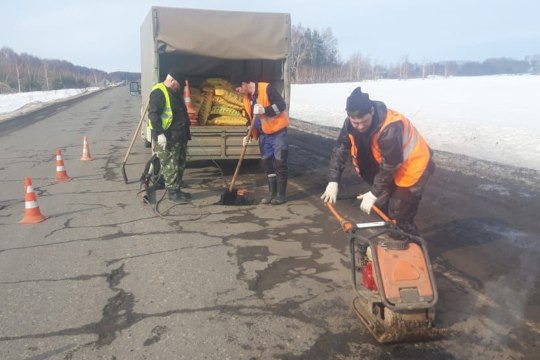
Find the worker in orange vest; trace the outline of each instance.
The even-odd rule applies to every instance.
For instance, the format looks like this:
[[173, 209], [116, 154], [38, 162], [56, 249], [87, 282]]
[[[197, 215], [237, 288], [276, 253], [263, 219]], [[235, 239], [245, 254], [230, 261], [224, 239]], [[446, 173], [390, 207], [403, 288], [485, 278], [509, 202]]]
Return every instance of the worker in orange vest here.
[[261, 200], [262, 204], [280, 205], [286, 202], [286, 193], [288, 173], [288, 151], [287, 128], [289, 121], [287, 113], [285, 100], [271, 84], [264, 82], [254, 82], [252, 77], [243, 74], [236, 89], [239, 94], [243, 96], [244, 108], [246, 114], [249, 119], [253, 119], [253, 127], [249, 133], [243, 140], [243, 146], [247, 145], [252, 138], [259, 140], [259, 146], [263, 167], [267, 176], [269, 193]]
[[358, 196], [361, 201], [360, 209], [369, 215], [374, 204], [375, 204], [397, 221], [397, 225], [404, 231], [418, 236], [418, 229], [414, 221], [425, 187], [435, 167], [432, 157], [432, 151], [422, 136], [405, 116], [393, 110], [387, 108], [383, 102], [370, 100], [369, 95], [357, 87], [347, 99], [346, 106], [347, 115], [330, 159], [327, 188], [321, 197], [322, 201], [335, 203], [338, 192], [338, 185], [345, 166], [346, 158], [350, 155], [354, 167], [358, 175], [372, 187], [369, 191]]

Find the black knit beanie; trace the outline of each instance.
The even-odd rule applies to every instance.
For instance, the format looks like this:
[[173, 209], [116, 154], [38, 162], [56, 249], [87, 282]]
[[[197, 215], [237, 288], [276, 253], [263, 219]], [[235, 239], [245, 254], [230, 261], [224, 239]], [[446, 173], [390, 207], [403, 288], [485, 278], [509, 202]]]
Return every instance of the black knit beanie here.
[[179, 70], [171, 70], [173, 71], [169, 71], [168, 74], [169, 75], [175, 80], [183, 86], [185, 81], [185, 76], [183, 72]]
[[241, 74], [237, 74], [231, 79], [231, 83], [234, 85], [240, 86], [243, 83], [257, 82], [256, 77], [247, 73], [239, 73]]
[[352, 114], [359, 117], [363, 116], [368, 113], [369, 113], [373, 105], [367, 93], [362, 93], [361, 87], [355, 88], [347, 99], [346, 108], [347, 113]]

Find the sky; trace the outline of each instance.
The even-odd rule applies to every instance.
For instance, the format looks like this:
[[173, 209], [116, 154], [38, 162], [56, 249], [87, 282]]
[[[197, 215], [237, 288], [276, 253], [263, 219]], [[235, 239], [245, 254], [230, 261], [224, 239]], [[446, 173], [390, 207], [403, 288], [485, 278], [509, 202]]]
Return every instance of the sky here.
[[[540, 117], [536, 105], [540, 96], [540, 75], [531, 75], [513, 76], [502, 75], [496, 76], [417, 79], [404, 81], [398, 80], [383, 80], [354, 83], [291, 85], [290, 117], [315, 124], [336, 127], [341, 127], [346, 115], [344, 109], [347, 96], [359, 85], [374, 100], [382, 101], [390, 108], [407, 116], [433, 149], [470, 156], [476, 158], [540, 171]], [[55, 91], [0, 95], [0, 121], [16, 114], [21, 106], [35, 102], [46, 103], [61, 98], [80, 94], [79, 90], [59, 90]]]
[[338, 41], [338, 48], [343, 60], [347, 60], [353, 53], [360, 53], [380, 65], [391, 65], [406, 59], [411, 62], [423, 63], [433, 61], [458, 60], [482, 61], [488, 58], [503, 57], [522, 59], [526, 56], [540, 54], [540, 27], [538, 23], [540, 0], [447, 0], [443, 1], [425, 0], [345, 0], [341, 1], [301, 0], [273, 0], [269, 1], [201, 0], [165, 1], [153, 0], [93, 0], [67, 1], [20, 0], [3, 2], [0, 6], [0, 47], [6, 46], [19, 53], [27, 53], [41, 58], [65, 60], [75, 64], [109, 72], [118, 71], [140, 72], [140, 53], [139, 36], [140, 26], [152, 6], [161, 6], [240, 11], [284, 12], [291, 13], [292, 24], [322, 31], [329, 27]]

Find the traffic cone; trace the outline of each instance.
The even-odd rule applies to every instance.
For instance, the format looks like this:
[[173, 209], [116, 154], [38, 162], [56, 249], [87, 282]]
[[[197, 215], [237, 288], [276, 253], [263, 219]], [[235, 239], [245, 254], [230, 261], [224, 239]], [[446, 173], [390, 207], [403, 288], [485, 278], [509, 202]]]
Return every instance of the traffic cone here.
[[64, 163], [62, 157], [61, 150], [57, 148], [56, 153], [56, 168], [55, 181], [58, 182], [66, 182], [70, 180], [72, 179], [68, 176], [64, 166]]
[[185, 80], [184, 95], [184, 101], [186, 105], [187, 110], [191, 125], [198, 125], [197, 119], [197, 115], [193, 107], [191, 100], [191, 96], [189, 84], [188, 80]]
[[43, 221], [48, 218], [40, 213], [40, 209], [37, 202], [37, 197], [33, 189], [32, 183], [30, 177], [26, 177], [25, 182], [25, 214], [22, 220], [19, 221], [19, 223], [24, 224], [29, 224], [38, 223]]
[[84, 136], [83, 139], [83, 151], [82, 156], [80, 160], [83, 161], [88, 161], [93, 160], [90, 154], [89, 147], [86, 136]]

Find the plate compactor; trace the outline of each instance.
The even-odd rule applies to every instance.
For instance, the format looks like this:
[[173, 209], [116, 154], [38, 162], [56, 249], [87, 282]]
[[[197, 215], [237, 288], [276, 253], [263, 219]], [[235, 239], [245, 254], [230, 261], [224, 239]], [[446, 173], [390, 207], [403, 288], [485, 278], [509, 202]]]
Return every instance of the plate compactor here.
[[[330, 202], [327, 206], [349, 236], [350, 246], [352, 279], [356, 295], [352, 305], [354, 310], [366, 327], [380, 343], [392, 343], [414, 341], [433, 340], [444, 335], [445, 331], [433, 327], [435, 316], [435, 305], [438, 299], [437, 290], [425, 242], [421, 237], [410, 235], [397, 228], [394, 222], [377, 208], [372, 208], [385, 220], [376, 222], [353, 224], [342, 217]], [[359, 230], [379, 228], [379, 230], [366, 236], [361, 235]]]

